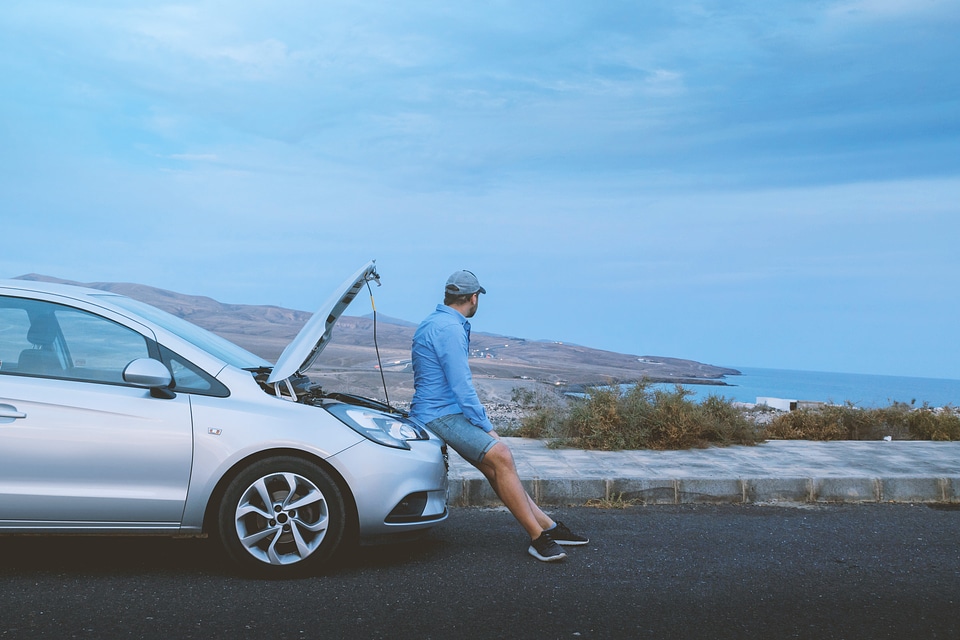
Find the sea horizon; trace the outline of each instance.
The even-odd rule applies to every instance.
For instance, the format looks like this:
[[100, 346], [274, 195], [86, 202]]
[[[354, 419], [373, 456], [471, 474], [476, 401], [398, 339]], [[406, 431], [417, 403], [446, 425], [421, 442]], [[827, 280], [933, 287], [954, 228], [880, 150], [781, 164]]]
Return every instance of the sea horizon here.
[[[722, 377], [723, 385], [699, 384], [684, 384], [685, 388], [693, 392], [692, 399], [700, 401], [712, 395], [721, 396], [732, 401], [754, 404], [760, 396], [790, 400], [843, 404], [848, 403], [865, 408], [883, 407], [898, 402], [920, 407], [926, 404], [934, 407], [947, 406], [960, 407], [960, 380], [952, 379], [810, 371], [751, 367], [729, 366], [742, 374]], [[661, 384], [657, 388], [665, 388], [673, 385]]]

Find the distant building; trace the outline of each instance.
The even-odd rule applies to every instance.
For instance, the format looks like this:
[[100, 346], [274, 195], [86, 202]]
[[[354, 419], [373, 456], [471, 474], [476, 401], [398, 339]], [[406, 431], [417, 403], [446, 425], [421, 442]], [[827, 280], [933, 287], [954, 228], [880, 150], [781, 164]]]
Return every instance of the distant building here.
[[795, 411], [799, 409], [820, 409], [824, 407], [826, 403], [814, 401], [802, 401], [790, 399], [786, 399], [767, 397], [757, 397], [756, 405], [764, 405], [776, 410], [787, 411]]
[[757, 397], [756, 405], [764, 405], [776, 410], [787, 411], [793, 411], [797, 409], [798, 405], [798, 401], [796, 400], [767, 397]]

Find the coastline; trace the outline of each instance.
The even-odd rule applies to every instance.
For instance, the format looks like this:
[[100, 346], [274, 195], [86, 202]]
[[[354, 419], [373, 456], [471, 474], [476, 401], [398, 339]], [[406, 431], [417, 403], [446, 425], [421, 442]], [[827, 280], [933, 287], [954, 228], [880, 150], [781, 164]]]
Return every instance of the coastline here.
[[[634, 385], [643, 382], [654, 385], [659, 384], [666, 384], [688, 386], [721, 386], [723, 387], [734, 386], [722, 379], [710, 378], [697, 378], [657, 377], [645, 377], [638, 380], [627, 380], [615, 382], [615, 384], [626, 385]], [[612, 381], [605, 381], [589, 383], [580, 383], [564, 385], [560, 388], [563, 393], [584, 393], [587, 388], [609, 386]]]
[[744, 403], [756, 403], [758, 397], [776, 398], [801, 402], [817, 402], [831, 404], [850, 404], [863, 408], [880, 408], [896, 403], [907, 404], [918, 408], [927, 405], [934, 407], [960, 406], [960, 380], [951, 379], [828, 372], [742, 367], [742, 373], [729, 381], [719, 390], [707, 386], [693, 385], [689, 387], [695, 398], [702, 398], [713, 393], [720, 393], [729, 399]]

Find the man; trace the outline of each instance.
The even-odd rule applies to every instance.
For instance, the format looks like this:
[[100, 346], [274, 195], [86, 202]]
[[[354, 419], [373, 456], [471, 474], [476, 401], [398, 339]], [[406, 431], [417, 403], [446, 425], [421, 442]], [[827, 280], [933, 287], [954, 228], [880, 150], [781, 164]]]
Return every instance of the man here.
[[476, 314], [480, 294], [487, 293], [471, 271], [457, 271], [446, 281], [444, 302], [420, 324], [413, 338], [412, 355], [415, 389], [411, 409], [411, 416], [422, 423], [483, 473], [499, 497], [531, 537], [528, 552], [540, 561], [562, 560], [566, 555], [560, 545], [585, 545], [588, 539], [573, 533], [564, 525], [549, 518], [534, 502], [522, 485], [510, 450], [495, 431], [476, 393], [468, 364], [470, 329], [469, 320]]

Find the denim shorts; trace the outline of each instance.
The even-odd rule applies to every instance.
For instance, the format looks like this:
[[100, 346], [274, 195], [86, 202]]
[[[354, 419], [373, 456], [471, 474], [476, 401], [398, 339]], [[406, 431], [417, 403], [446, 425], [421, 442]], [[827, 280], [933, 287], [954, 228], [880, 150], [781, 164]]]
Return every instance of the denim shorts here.
[[478, 465], [483, 459], [486, 453], [499, 441], [481, 428], [474, 425], [462, 414], [457, 414], [450, 414], [433, 420], [427, 424], [426, 428], [438, 436], [471, 464]]

